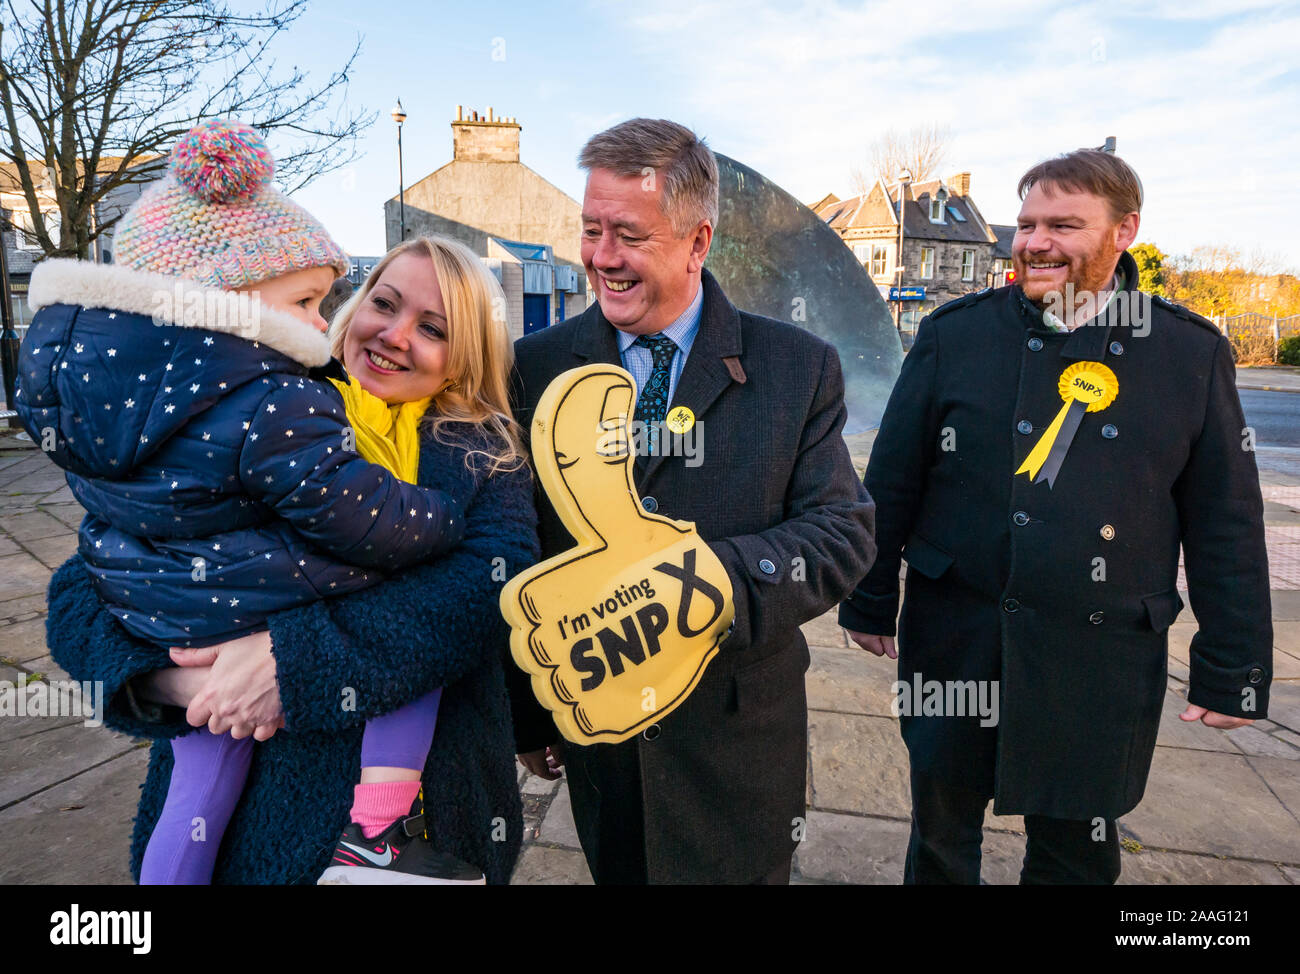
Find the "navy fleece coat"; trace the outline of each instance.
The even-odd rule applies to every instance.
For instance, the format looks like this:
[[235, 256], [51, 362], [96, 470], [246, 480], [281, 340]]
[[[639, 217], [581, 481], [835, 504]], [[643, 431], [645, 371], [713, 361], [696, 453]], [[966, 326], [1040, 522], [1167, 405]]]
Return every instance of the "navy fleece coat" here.
[[[508, 883], [522, 840], [522, 809], [517, 787], [511, 723], [502, 667], [508, 664], [508, 631], [496, 603], [504, 580], [535, 562], [539, 555], [530, 474], [525, 470], [488, 477], [465, 467], [466, 450], [424, 440], [418, 482], [447, 491], [466, 511], [465, 540], [447, 556], [407, 570], [369, 589], [273, 615], [269, 620], [286, 728], [256, 747], [244, 794], [224, 837], [214, 876], [215, 884], [311, 884], [321, 875], [346, 820], [359, 767], [364, 721], [394, 709], [441, 685], [444, 689], [432, 748], [423, 777], [427, 819], [435, 844], [483, 869], [489, 883]], [[161, 810], [173, 766], [169, 737], [188, 731], [182, 710], [163, 706], [154, 719], [131, 705], [124, 687], [130, 678], [170, 665], [166, 652], [132, 639], [98, 601], [81, 557], [73, 556], [52, 578], [47, 637], [56, 661], [77, 680], [104, 680], [105, 723], [116, 730], [155, 739], [134, 830], [130, 867], [137, 878], [146, 841]], [[344, 709], [344, 689], [355, 690], [355, 710]]]
[[446, 494], [420, 490], [359, 456], [339, 392], [314, 366], [330, 361], [327, 340], [308, 325], [245, 296], [117, 267], [61, 259], [42, 263], [33, 276], [31, 298], [38, 310], [20, 352], [17, 410], [27, 430], [67, 474], [72, 491], [89, 514], [80, 527], [79, 548], [104, 600], [132, 634], [165, 645], [209, 645], [264, 628], [268, 614], [371, 585], [389, 571], [443, 553], [460, 540], [464, 517]]

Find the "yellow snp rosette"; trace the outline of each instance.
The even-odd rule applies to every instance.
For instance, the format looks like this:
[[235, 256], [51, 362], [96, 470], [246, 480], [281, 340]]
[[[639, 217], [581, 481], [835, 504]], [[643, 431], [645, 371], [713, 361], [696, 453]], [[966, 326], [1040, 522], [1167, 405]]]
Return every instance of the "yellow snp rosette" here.
[[[520, 573], [506, 584], [500, 597], [501, 612], [512, 628], [510, 643], [513, 659], [530, 677], [534, 695], [552, 714], [566, 740], [581, 744], [622, 742], [673, 711], [693, 692], [728, 632], [735, 613], [732, 587], [724, 566], [692, 524], [645, 511], [633, 481], [634, 450], [627, 423], [637, 394], [631, 374], [613, 365], [594, 364], [567, 371], [555, 379], [541, 397], [531, 424], [533, 458], [539, 481], [576, 546]], [[669, 411], [668, 429], [689, 428], [695, 417], [685, 406]]]
[[1059, 379], [1058, 390], [1065, 403], [1014, 475], [1027, 473], [1035, 484], [1047, 480], [1049, 489], [1053, 486], [1069, 447], [1086, 412], [1104, 411], [1118, 396], [1118, 381], [1113, 371], [1103, 363], [1092, 361], [1080, 361], [1066, 368]]

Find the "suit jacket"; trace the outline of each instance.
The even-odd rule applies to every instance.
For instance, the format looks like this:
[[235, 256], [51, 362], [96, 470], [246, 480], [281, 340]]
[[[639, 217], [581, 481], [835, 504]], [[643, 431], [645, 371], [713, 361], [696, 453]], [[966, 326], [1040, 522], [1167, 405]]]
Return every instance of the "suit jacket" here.
[[[1131, 286], [1116, 299], [1126, 316], [1094, 320], [1068, 334], [1052, 332], [1015, 285], [949, 302], [923, 321], [887, 406], [865, 480], [878, 505], [880, 557], [840, 613], [841, 624], [858, 631], [892, 635], [898, 610], [900, 554], [909, 564], [899, 635], [899, 679], [905, 684], [999, 682], [997, 724], [985, 727], [967, 713], [904, 714], [900, 724], [914, 768], [993, 793], [996, 813], [1113, 819], [1135, 807], [1145, 788], [1166, 687], [1167, 630], [1184, 605], [1176, 587], [1180, 542], [1199, 632], [1191, 643], [1189, 700], [1221, 713], [1252, 718], [1266, 716], [1272, 649], [1268, 572], [1257, 470], [1246, 437], [1229, 344], [1209, 322], [1167, 302], [1140, 295], [1136, 264], [1127, 253], [1120, 258]], [[1100, 361], [1114, 372], [1119, 395], [1105, 410], [1084, 414], [1053, 487], [1014, 473], [1064, 405], [1058, 386], [1062, 371], [1077, 361]]]
[[[841, 433], [846, 417], [839, 359], [833, 346], [796, 326], [736, 310], [706, 269], [701, 326], [671, 402], [691, 407], [700, 433], [701, 463], [689, 467], [683, 455], [638, 457], [633, 475], [647, 509], [695, 523], [701, 537], [719, 557], [732, 582], [736, 612], [735, 626], [689, 699], [659, 723], [622, 745], [566, 746], [576, 826], [598, 879], [602, 865], [598, 842], [601, 795], [616, 792], [599, 749], [635, 749], [639, 760], [646, 870], [650, 882], [726, 882], [751, 880], [788, 861], [805, 807], [807, 645], [798, 628], [846, 596], [874, 558], [874, 505], [853, 470]], [[528, 430], [535, 406], [552, 378], [589, 362], [621, 364], [615, 331], [595, 304], [577, 318], [521, 339], [516, 345], [517, 417]], [[555, 727], [517, 671], [511, 686], [519, 750], [534, 750], [557, 740]], [[543, 557], [566, 551], [575, 544], [544, 495], [538, 498]]]

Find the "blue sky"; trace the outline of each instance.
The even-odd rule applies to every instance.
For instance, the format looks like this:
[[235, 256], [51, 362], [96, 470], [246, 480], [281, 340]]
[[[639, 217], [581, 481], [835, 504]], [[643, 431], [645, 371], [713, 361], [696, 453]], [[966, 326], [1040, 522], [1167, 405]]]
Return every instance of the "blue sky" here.
[[640, 115], [674, 118], [703, 134], [713, 147], [759, 170], [804, 201], [852, 193], [851, 169], [866, 162], [867, 147], [881, 130], [934, 122], [949, 126], [952, 138], [944, 173], [970, 170], [974, 198], [990, 222], [1015, 222], [1017, 177], [1041, 158], [1116, 136], [1120, 152], [1142, 176], [1147, 197], [1140, 236], [1175, 254], [1218, 243], [1300, 270], [1300, 52], [1300, 5], [1242, 0], [1130, 0], [1123, 4], [969, 0], [959, 5], [912, 0], [869, 3], [666, 0], [656, 3], [359, 3], [313, 0], [278, 57], [320, 76], [338, 64], [358, 35], [364, 36], [363, 53], [351, 76], [349, 102], [380, 112], [348, 170], [327, 175], [296, 195], [355, 254], [379, 254], [383, 250], [382, 204], [397, 188], [396, 135], [388, 110], [399, 96], [409, 116], [402, 135], [408, 185], [451, 159], [451, 121], [457, 104], [517, 117], [522, 126], [522, 161], [578, 200], [584, 183], [574, 159], [586, 136], [625, 118]]

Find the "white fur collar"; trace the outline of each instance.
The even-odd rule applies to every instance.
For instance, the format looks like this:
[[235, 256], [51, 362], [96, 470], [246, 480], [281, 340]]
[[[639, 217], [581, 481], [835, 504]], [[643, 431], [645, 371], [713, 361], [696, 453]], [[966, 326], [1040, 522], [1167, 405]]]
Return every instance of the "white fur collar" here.
[[56, 303], [108, 309], [148, 316], [156, 323], [227, 333], [266, 345], [308, 367], [322, 366], [330, 360], [329, 338], [285, 312], [263, 305], [252, 295], [208, 287], [188, 279], [71, 259], [53, 259], [40, 262], [32, 272], [27, 300], [33, 311]]

